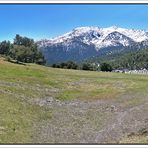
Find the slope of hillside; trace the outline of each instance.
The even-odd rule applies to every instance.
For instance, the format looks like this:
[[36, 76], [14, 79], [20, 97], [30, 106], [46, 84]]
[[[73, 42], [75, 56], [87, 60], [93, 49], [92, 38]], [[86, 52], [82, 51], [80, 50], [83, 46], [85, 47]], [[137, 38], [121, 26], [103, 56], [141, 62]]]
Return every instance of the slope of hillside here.
[[100, 58], [100, 57], [91, 58], [86, 61], [89, 63], [101, 63], [105, 62], [110, 64], [111, 65], [113, 69], [130, 69], [128, 70], [148, 69], [148, 49], [142, 49], [144, 50], [140, 50], [131, 52], [122, 52], [122, 54], [118, 54], [105, 56]]
[[[33, 64], [27, 64], [25, 65], [9, 63], [0, 58], [0, 114], [1, 118], [0, 123], [0, 143], [10, 144], [11, 143], [101, 143], [122, 142], [123, 138], [128, 136], [132, 133], [138, 134], [142, 134], [142, 139], [144, 136], [145, 142], [148, 142], [147, 135], [147, 131], [148, 97], [147, 91], [148, 85], [148, 76], [131, 75], [112, 73], [94, 72], [73, 70], [55, 69]], [[145, 132], [138, 132], [144, 129], [145, 127]]]

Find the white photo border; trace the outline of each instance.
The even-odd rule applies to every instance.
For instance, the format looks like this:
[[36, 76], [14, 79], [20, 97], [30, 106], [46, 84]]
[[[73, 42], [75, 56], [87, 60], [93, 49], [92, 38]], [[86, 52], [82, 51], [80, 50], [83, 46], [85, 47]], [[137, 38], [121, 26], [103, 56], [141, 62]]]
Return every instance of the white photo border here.
[[[0, 5], [6, 4], [14, 5], [16, 4], [21, 5], [25, 5], [25, 4], [29, 5], [33, 4], [32, 5], [38, 4], [36, 5], [48, 4], [46, 5], [53, 4], [69, 4], [67, 5], [75, 4], [79, 5], [80, 3], [81, 5], [86, 4], [90, 5], [97, 4], [115, 4], [119, 5], [126, 4], [128, 5], [129, 4], [141, 5], [144, 4], [148, 5], [148, 0], [112, 0], [0, 0]], [[132, 143], [134, 144], [0, 144], [0, 148], [21, 148], [49, 148], [47, 147], [54, 148], [128, 148], [148, 148], [148, 144], [136, 144]]]

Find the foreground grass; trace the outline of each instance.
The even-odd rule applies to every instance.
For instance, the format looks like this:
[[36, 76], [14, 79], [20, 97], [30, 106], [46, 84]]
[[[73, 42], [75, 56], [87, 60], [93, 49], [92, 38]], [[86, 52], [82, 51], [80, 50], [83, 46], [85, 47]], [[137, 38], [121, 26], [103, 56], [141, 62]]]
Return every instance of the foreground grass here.
[[1, 104], [0, 113], [0, 118], [1, 116], [0, 125], [0, 143], [31, 143], [32, 133], [32, 127], [34, 122], [38, 122], [38, 121], [46, 119], [50, 119], [51, 115], [51, 113], [50, 111], [40, 107], [34, 105], [30, 105], [26, 103], [20, 101], [10, 96], [2, 95], [1, 93], [0, 98], [0, 106]]
[[[145, 99], [147, 96], [148, 80], [147, 76], [134, 75], [111, 73], [98, 72], [82, 71], [75, 70], [55, 69], [37, 65], [33, 64], [21, 65], [9, 63], [0, 58], [0, 116], [1, 117], [0, 124], [0, 143], [30, 143], [32, 139], [32, 128], [34, 123], [37, 122], [50, 119], [52, 116], [52, 110], [44, 107], [41, 107], [32, 103], [32, 100], [45, 98], [51, 96], [62, 101], [76, 99], [93, 101], [94, 100], [115, 100], [123, 102], [123, 106], [130, 106], [137, 105], [145, 101]], [[128, 94], [131, 99], [126, 101], [119, 99]], [[55, 93], [51, 92], [50, 89], [54, 89], [59, 90]]]

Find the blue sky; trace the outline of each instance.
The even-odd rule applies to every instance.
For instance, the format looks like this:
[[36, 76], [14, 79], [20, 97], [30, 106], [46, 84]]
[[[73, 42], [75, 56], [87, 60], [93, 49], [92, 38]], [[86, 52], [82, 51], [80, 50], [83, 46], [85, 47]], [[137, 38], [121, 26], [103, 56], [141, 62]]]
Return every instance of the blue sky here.
[[55, 37], [62, 34], [72, 30], [72, 29], [76, 27], [87, 26], [96, 26], [103, 27], [116, 26], [128, 28], [139, 29], [144, 29], [148, 30], [148, 5], [140, 5], [136, 4], [128, 5], [122, 5], [124, 4], [119, 5], [115, 4], [116, 5], [110, 4], [102, 5], [96, 4], [98, 5], [84, 4], [80, 5], [76, 4], [70, 5], [61, 4], [55, 5], [51, 4], [41, 5], [14, 5], [4, 5], [0, 4], [0, 41], [5, 40], [13, 40], [15, 34], [19, 34], [25, 36], [33, 38], [37, 40], [44, 38], [48, 38]]

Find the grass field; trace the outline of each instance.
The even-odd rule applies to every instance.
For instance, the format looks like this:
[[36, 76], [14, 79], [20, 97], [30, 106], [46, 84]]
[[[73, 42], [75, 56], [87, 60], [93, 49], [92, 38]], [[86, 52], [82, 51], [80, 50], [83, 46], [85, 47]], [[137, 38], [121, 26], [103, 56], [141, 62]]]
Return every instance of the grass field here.
[[[148, 125], [145, 115], [147, 112], [146, 107], [148, 100], [148, 75], [135, 75], [104, 72], [96, 72], [75, 70], [55, 69], [33, 64], [22, 65], [10, 63], [5, 61], [1, 58], [0, 61], [0, 118], [1, 116], [0, 125], [0, 143], [54, 143], [63, 142], [62, 136], [66, 133], [74, 133], [66, 138], [64, 142], [68, 142], [69, 141], [74, 143], [85, 142], [94, 142], [88, 140], [90, 135], [97, 136], [97, 132], [116, 121], [116, 116], [126, 112], [138, 115], [137, 110], [130, 110], [135, 107], [139, 107], [141, 114], [137, 117], [139, 125], [138, 127], [142, 126], [140, 122], [141, 115], [144, 111], [142, 122], [147, 124], [143, 126]], [[112, 142], [129, 143], [134, 143], [138, 141], [140, 143], [148, 143], [148, 137], [147, 133], [143, 135], [136, 134], [133, 136], [127, 136], [124, 130], [125, 135], [121, 134], [120, 140], [115, 138]], [[43, 139], [40, 136], [45, 130], [47, 131], [52, 128], [57, 130], [48, 132], [47, 134], [42, 135]], [[67, 122], [73, 124], [73, 130], [66, 124]], [[103, 103], [100, 108], [96, 105], [98, 101]], [[129, 124], [136, 120], [129, 117]], [[94, 137], [97, 141], [93, 141], [97, 143], [104, 141], [98, 139]], [[112, 113], [112, 107], [114, 110], [114, 105], [116, 110]], [[87, 132], [87, 130], [94, 131], [91, 133]], [[60, 103], [59, 107], [55, 102]], [[76, 108], [71, 105], [73, 103], [76, 107]], [[61, 129], [57, 126], [62, 125]], [[55, 107], [52, 107], [52, 101]], [[83, 136], [87, 134], [87, 138]], [[79, 118], [79, 113], [82, 118]], [[37, 128], [41, 131], [36, 131]], [[53, 133], [52, 136], [48, 133]], [[103, 109], [98, 111], [101, 107]], [[55, 122], [56, 127], [53, 126]], [[81, 141], [77, 140], [81, 138]], [[110, 138], [109, 140], [106, 142], [110, 142]]]

